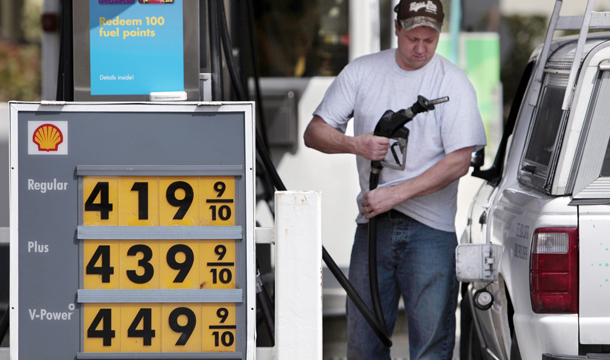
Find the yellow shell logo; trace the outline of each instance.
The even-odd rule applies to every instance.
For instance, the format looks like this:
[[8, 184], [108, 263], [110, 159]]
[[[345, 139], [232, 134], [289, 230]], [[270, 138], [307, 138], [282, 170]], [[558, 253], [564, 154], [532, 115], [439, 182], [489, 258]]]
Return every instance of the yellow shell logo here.
[[57, 126], [50, 124], [45, 124], [40, 126], [34, 131], [33, 138], [33, 142], [38, 145], [38, 151], [45, 151], [49, 152], [58, 150], [58, 146], [63, 142], [63, 135], [61, 131]]

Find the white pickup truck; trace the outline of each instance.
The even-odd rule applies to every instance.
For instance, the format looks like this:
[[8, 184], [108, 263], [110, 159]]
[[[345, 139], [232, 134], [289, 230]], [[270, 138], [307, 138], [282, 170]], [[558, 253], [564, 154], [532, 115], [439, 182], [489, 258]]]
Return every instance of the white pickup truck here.
[[[594, 0], [589, 0], [584, 17], [559, 16], [562, 0], [557, 0], [545, 42], [532, 55], [524, 73], [493, 165], [487, 170], [476, 169], [473, 175], [486, 180], [471, 204], [467, 226], [456, 252], [458, 278], [463, 281], [461, 359], [610, 359], [610, 33], [589, 33], [590, 29], [610, 29], [610, 13], [593, 13]], [[555, 30], [580, 29], [580, 35], [552, 40]]]

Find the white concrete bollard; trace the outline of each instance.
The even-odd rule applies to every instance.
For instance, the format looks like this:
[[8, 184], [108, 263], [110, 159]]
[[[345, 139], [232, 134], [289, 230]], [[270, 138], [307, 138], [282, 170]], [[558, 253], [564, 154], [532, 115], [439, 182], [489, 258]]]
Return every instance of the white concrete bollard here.
[[275, 360], [322, 360], [322, 282], [321, 197], [320, 192], [307, 192], [287, 191], [275, 193], [275, 232], [276, 236], [275, 255]]

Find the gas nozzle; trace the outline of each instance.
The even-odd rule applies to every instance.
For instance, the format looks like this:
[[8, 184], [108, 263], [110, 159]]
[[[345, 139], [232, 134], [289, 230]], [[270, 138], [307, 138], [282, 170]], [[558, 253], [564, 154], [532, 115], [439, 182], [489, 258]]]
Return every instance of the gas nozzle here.
[[439, 98], [436, 99], [430, 100], [428, 100], [424, 99], [424, 104], [427, 106], [432, 106], [449, 101], [449, 97], [447, 96]]
[[417, 101], [409, 108], [395, 112], [391, 110], [387, 110], [379, 121], [375, 128], [374, 133], [377, 136], [383, 136], [389, 138], [393, 138], [406, 123], [411, 121], [417, 114], [430, 111], [435, 109], [435, 105], [450, 101], [448, 96], [435, 99], [429, 100], [422, 96], [418, 96]]
[[416, 103], [414, 103], [410, 109], [413, 115], [413, 117], [418, 114], [423, 112], [427, 112], [435, 109], [435, 105], [449, 101], [449, 97], [447, 96], [435, 99], [429, 100], [422, 96], [418, 96], [418, 99]]
[[[386, 162], [388, 161], [374, 162], [373, 168], [380, 170], [382, 166], [398, 170], [404, 170], [406, 158], [406, 148], [409, 134], [409, 130], [403, 126], [410, 121], [418, 114], [434, 110], [436, 105], [450, 101], [448, 96], [435, 99], [429, 100], [422, 96], [418, 96], [417, 101], [409, 108], [395, 112], [391, 110], [387, 110], [377, 124], [374, 131], [374, 135], [381, 136], [397, 140], [398, 142], [391, 147], [392, 154], [396, 163], [394, 164]], [[401, 150], [403, 161], [401, 163], [395, 149], [397, 145]]]

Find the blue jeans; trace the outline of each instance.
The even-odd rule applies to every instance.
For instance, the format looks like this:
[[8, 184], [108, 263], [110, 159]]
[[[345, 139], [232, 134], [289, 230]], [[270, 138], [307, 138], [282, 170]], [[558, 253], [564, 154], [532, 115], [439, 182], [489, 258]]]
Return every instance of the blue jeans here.
[[[455, 233], [436, 230], [395, 211], [377, 216], [377, 263], [380, 298], [388, 331], [392, 334], [396, 319], [400, 295], [402, 294], [406, 310], [411, 360], [435, 359], [452, 359], [455, 337], [455, 317], [458, 289], [458, 283], [455, 273], [455, 249], [458, 241]], [[348, 298], [347, 304], [348, 336], [348, 360], [390, 359], [390, 350], [381, 343], [352, 301]], [[351, 257], [349, 279], [373, 313], [369, 287], [368, 262], [368, 224], [359, 224], [357, 229]]]

